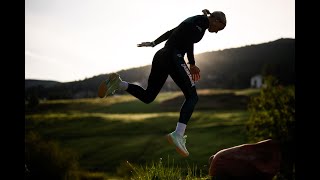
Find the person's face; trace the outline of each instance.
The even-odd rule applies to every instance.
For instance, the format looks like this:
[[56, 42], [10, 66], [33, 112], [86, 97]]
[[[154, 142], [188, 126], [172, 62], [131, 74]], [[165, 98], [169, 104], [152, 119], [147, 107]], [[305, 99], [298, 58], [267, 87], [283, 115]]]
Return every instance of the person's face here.
[[214, 32], [217, 33], [219, 31], [224, 29], [225, 25], [221, 22], [218, 20], [214, 18], [210, 18], [209, 21], [210, 22], [209, 25], [208, 31], [212, 33]]

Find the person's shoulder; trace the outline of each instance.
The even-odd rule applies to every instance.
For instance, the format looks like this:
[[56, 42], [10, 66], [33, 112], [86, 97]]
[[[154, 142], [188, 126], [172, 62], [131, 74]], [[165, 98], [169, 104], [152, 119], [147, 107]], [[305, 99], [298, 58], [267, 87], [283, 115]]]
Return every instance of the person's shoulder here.
[[193, 15], [195, 16], [191, 16], [184, 20], [183, 22], [188, 23], [193, 23], [200, 20], [205, 19], [205, 16], [203, 15]]
[[194, 18], [199, 19], [206, 19], [207, 17], [208, 16], [201, 14], [203, 15], [197, 15], [193, 16]]
[[195, 19], [203, 19], [207, 17], [204, 15], [193, 15], [195, 16], [191, 16], [190, 18]]

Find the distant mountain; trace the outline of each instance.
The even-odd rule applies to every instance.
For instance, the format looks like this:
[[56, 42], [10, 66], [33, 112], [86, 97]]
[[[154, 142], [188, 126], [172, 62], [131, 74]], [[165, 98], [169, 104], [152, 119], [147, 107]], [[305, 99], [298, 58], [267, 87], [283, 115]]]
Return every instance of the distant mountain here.
[[46, 88], [51, 87], [55, 85], [57, 85], [61, 83], [57, 81], [42, 80], [26, 79], [25, 82], [25, 89], [31, 88], [32, 87], [41, 86]]
[[[291, 84], [295, 83], [295, 39], [282, 39], [274, 41], [241, 47], [203, 53], [195, 55], [196, 63], [201, 71], [201, 80], [197, 84], [197, 88], [201, 89], [206, 88], [221, 88], [238, 89], [250, 87], [250, 78], [255, 75], [259, 74], [266, 75], [268, 74], [276, 76], [282, 84]], [[78, 81], [63, 83], [52, 81], [46, 81], [26, 80], [25, 90], [26, 98], [32, 94], [36, 94], [39, 98], [56, 99], [83, 98], [97, 97], [97, 89], [101, 81], [107, 77], [108, 73]], [[123, 80], [139, 84], [145, 88], [151, 68], [150, 64], [142, 67], [138, 67], [120, 71], [118, 72]], [[179, 89], [169, 76], [161, 91], [170, 91]]]
[[276, 76], [283, 84], [290, 84], [294, 83], [295, 73], [295, 39], [277, 39], [279, 40], [255, 45], [250, 45], [238, 48], [226, 49], [225, 50], [209, 52], [200, 54], [195, 57], [197, 60], [197, 64], [201, 70], [202, 78], [201, 82], [197, 83], [199, 88], [246, 88], [250, 86], [250, 78], [256, 74], [260, 74], [264, 75], [269, 74]]

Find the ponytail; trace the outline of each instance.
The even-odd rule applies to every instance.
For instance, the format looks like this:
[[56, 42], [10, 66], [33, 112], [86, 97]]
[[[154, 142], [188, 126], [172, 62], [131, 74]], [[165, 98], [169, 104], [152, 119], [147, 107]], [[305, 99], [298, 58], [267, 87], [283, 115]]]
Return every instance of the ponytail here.
[[209, 10], [205, 9], [201, 11], [203, 12], [203, 14], [207, 16], [209, 15], [209, 16], [214, 18], [218, 20], [226, 26], [226, 18], [225, 14], [221, 11], [215, 11], [211, 13], [210, 12]]
[[210, 11], [206, 9], [202, 10], [203, 14], [207, 16], [207, 15], [211, 15]]

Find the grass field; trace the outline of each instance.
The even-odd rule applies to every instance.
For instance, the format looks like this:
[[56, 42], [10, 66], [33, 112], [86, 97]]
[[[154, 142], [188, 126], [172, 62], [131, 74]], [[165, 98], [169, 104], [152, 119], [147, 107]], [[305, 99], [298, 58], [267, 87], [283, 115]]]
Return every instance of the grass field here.
[[208, 169], [208, 160], [211, 155], [221, 149], [247, 142], [245, 124], [249, 116], [246, 106], [250, 97], [256, 94], [260, 91], [255, 89], [235, 90], [198, 90], [199, 101], [186, 130], [187, 137], [187, 147], [191, 155], [186, 158], [181, 157], [165, 139], [165, 135], [174, 130], [179, 116], [179, 110], [184, 98], [180, 92], [174, 92], [160, 93], [156, 100], [150, 104], [145, 104], [129, 95], [114, 96], [102, 99], [98, 98], [88, 99], [42, 101], [36, 109], [31, 110], [27, 109], [25, 113], [26, 132], [37, 131], [43, 138], [58, 141], [62, 147], [71, 148], [79, 155], [79, 161], [81, 168], [87, 171], [100, 172], [116, 175], [122, 174], [127, 161], [132, 164], [141, 165], [169, 157], [183, 168], [195, 165], [205, 173]]

